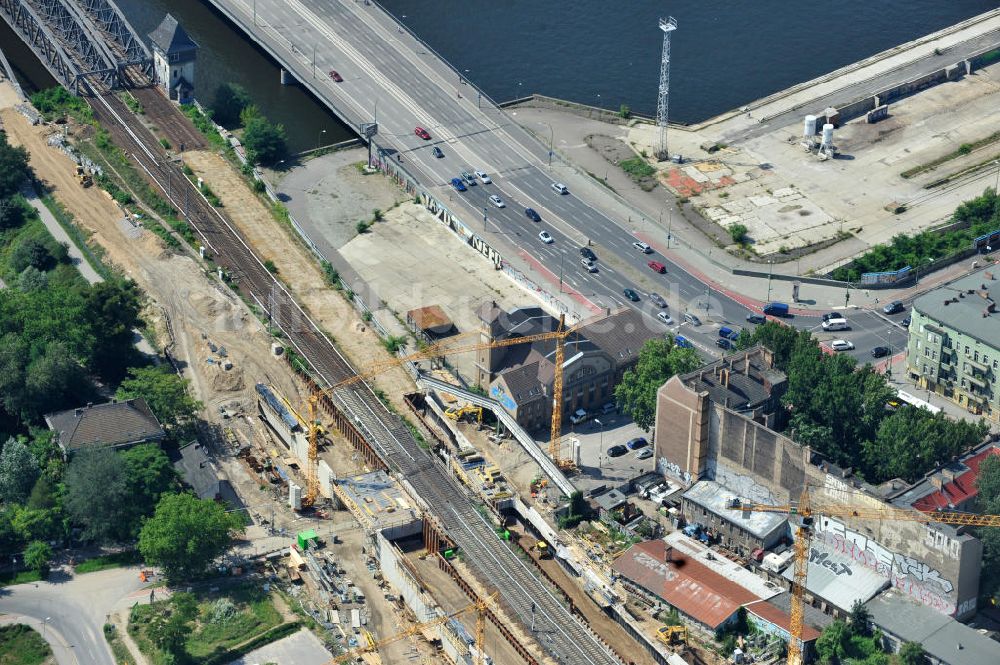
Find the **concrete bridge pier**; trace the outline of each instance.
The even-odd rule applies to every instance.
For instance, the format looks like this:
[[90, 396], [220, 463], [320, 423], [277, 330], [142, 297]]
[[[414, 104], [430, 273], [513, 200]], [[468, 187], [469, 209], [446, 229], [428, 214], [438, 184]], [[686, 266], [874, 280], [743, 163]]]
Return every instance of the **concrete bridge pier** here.
[[295, 84], [295, 80], [293, 75], [289, 71], [284, 68], [280, 68], [280, 83], [284, 86], [291, 85]]

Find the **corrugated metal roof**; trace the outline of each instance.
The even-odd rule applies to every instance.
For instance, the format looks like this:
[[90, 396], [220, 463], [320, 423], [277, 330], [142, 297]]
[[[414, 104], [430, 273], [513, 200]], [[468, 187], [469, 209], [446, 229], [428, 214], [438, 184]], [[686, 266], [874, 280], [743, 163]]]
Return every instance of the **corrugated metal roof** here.
[[[746, 611], [790, 634], [790, 615], [779, 609], [768, 601], [761, 600], [746, 605]], [[803, 642], [810, 642], [816, 640], [820, 636], [820, 632], [811, 626], [804, 623], [801, 636]]]
[[[888, 579], [867, 567], [839, 554], [820, 540], [814, 538], [810, 545], [810, 558], [807, 574], [807, 590], [845, 611], [850, 611], [855, 601], [866, 602], [890, 584]], [[782, 574], [787, 579], [791, 581], [795, 566], [790, 566]]]
[[716, 515], [738, 526], [761, 540], [766, 540], [778, 529], [784, 530], [787, 517], [781, 514], [756, 511], [750, 513], [725, 507], [731, 500], [739, 498], [737, 494], [717, 482], [708, 480], [701, 480], [694, 484], [683, 496], [687, 499], [706, 509]]
[[617, 573], [702, 624], [714, 630], [725, 622], [744, 604], [761, 599], [739, 585], [724, 578], [688, 556], [669, 546], [661, 539], [636, 544], [614, 562], [613, 567]]
[[784, 590], [774, 583], [766, 580], [745, 568], [737, 562], [727, 558], [698, 541], [685, 535], [680, 531], [675, 531], [668, 534], [664, 539], [667, 544], [698, 561], [714, 572], [743, 587], [758, 597], [765, 599], [781, 594]]

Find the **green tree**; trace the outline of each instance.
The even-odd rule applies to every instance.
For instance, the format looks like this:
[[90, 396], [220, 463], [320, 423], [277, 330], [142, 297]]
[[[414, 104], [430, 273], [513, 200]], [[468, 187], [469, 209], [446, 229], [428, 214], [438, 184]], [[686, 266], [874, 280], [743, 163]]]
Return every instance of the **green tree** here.
[[216, 90], [214, 100], [211, 109], [213, 119], [220, 124], [231, 129], [240, 123], [240, 114], [244, 109], [252, 104], [252, 100], [248, 91], [239, 84], [228, 82], [219, 85]]
[[838, 619], [826, 627], [816, 642], [815, 646], [817, 655], [822, 664], [835, 664], [848, 655], [851, 633], [849, 627], [843, 621]]
[[157, 444], [141, 444], [118, 454], [122, 459], [126, 473], [132, 512], [141, 517], [152, 515], [161, 497], [179, 487], [179, 477], [168, 456]]
[[[1000, 591], [1000, 528], [990, 527], [981, 527], [976, 530], [976, 534], [983, 543], [982, 570], [980, 577], [980, 606], [995, 606], [1000, 600], [997, 596]], [[1000, 455], [991, 455], [981, 462], [976, 482], [977, 490], [977, 510], [985, 514], [1000, 514]]]
[[27, 204], [20, 195], [16, 195], [9, 198], [0, 199], [0, 230], [12, 229], [21, 226], [26, 216], [27, 210]]
[[18, 510], [16, 506], [0, 506], [0, 551], [5, 552], [19, 551], [20, 547], [23, 542], [20, 535], [15, 528], [13, 524], [13, 520]]
[[255, 163], [268, 165], [275, 164], [287, 154], [286, 133], [283, 125], [271, 123], [266, 117], [258, 114], [249, 117], [249, 121], [245, 125], [242, 140], [251, 161]]
[[42, 540], [47, 541], [61, 538], [65, 533], [63, 515], [59, 509], [43, 509], [21, 508], [15, 513], [11, 523], [19, 538], [24, 542], [29, 542], [33, 540]]
[[66, 490], [65, 507], [72, 523], [82, 528], [82, 538], [104, 544], [131, 541], [138, 529], [129, 491], [129, 483], [126, 466], [122, 457], [109, 448], [102, 449], [81, 451], [74, 456], [67, 467], [65, 480]]
[[7, 440], [0, 452], [0, 499], [7, 503], [23, 503], [28, 497], [34, 485], [40, 474], [38, 463], [26, 445], [12, 437]]
[[901, 647], [898, 654], [900, 665], [925, 665], [926, 661], [926, 654], [921, 644], [917, 642], [905, 642]]
[[28, 165], [29, 157], [27, 150], [21, 146], [15, 147], [9, 144], [5, 132], [0, 131], [0, 199], [6, 199], [17, 193], [30, 174], [30, 170]]
[[31, 542], [25, 550], [24, 561], [25, 565], [30, 569], [40, 573], [42, 577], [47, 577], [53, 553], [51, 547], [45, 542], [36, 540]]
[[17, 282], [17, 288], [25, 292], [29, 292], [47, 288], [49, 281], [47, 273], [33, 266], [29, 266], [22, 271], [18, 277]]
[[22, 413], [27, 420], [36, 421], [45, 413], [60, 408], [73, 401], [71, 397], [82, 382], [82, 368], [66, 344], [57, 341], [49, 344], [38, 358], [30, 362], [26, 368], [24, 392], [24, 400]]
[[654, 339], [646, 341], [640, 352], [636, 366], [625, 372], [614, 393], [619, 408], [633, 419], [635, 423], [647, 431], [651, 429], [654, 423], [656, 410], [656, 391], [672, 376], [692, 371], [702, 363], [694, 349], [679, 347], [674, 342], [674, 338], [665, 339]]
[[197, 413], [203, 407], [198, 401], [192, 398], [188, 389], [188, 382], [165, 366], [141, 367], [129, 369], [127, 378], [123, 380], [116, 392], [116, 398], [120, 401], [142, 397], [165, 429], [177, 435], [182, 435], [187, 427], [192, 424]]
[[853, 635], [868, 636], [870, 632], [869, 627], [871, 616], [867, 606], [860, 600], [855, 600], [851, 609], [849, 618], [851, 631]]
[[913, 482], [930, 468], [959, 454], [981, 441], [988, 427], [984, 422], [972, 423], [963, 420], [953, 421], [946, 418], [943, 413], [933, 414], [925, 410], [908, 406], [896, 410], [882, 421], [874, 440], [864, 443], [864, 465], [868, 471], [865, 477], [874, 482], [880, 482], [897, 477]]
[[8, 260], [11, 268], [14, 272], [19, 273], [29, 267], [33, 267], [41, 271], [46, 271], [55, 267], [57, 261], [44, 242], [28, 236], [17, 243], [12, 251]]
[[120, 379], [129, 363], [136, 358], [133, 342], [135, 328], [141, 324], [140, 313], [144, 303], [143, 295], [134, 282], [127, 280], [110, 280], [93, 285], [84, 293], [82, 306], [85, 321], [94, 342], [91, 346], [90, 361], [94, 370], [108, 381], [116, 381]]
[[234, 534], [242, 531], [244, 525], [239, 515], [234, 513], [226, 513], [223, 506], [211, 500], [200, 500], [189, 493], [165, 495], [160, 501], [153, 516], [144, 523], [139, 536], [139, 550], [147, 562], [162, 567], [168, 579], [173, 582], [189, 579], [204, 572], [211, 562], [231, 546]]
[[745, 241], [746, 235], [748, 233], [748, 229], [744, 224], [737, 223], [728, 228], [729, 233], [734, 243], [741, 244]]

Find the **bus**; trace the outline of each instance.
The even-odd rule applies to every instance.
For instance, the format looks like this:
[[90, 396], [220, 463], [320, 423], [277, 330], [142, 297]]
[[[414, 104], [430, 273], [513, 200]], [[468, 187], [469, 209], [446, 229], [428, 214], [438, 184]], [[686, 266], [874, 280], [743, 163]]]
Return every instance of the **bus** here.
[[904, 391], [898, 391], [897, 396], [900, 402], [904, 402], [918, 408], [922, 408], [934, 414], [940, 413], [941, 408], [933, 405], [926, 401]]

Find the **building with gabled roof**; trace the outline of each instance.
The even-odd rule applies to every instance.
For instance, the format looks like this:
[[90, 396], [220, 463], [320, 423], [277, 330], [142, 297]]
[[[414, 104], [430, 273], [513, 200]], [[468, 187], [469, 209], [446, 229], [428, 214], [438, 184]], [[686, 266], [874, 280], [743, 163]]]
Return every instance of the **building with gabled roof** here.
[[167, 435], [143, 398], [134, 398], [122, 402], [114, 401], [104, 404], [92, 405], [44, 415], [46, 423], [55, 434], [57, 442], [67, 457], [81, 450], [99, 448], [123, 448], [146, 442], [162, 440]]
[[[563, 414], [566, 419], [578, 409], [590, 410], [612, 400], [614, 389], [626, 370], [634, 366], [644, 343], [661, 335], [655, 324], [646, 321], [641, 313], [630, 307], [586, 320], [566, 338], [563, 370], [564, 392]], [[480, 349], [476, 358], [477, 381], [528, 431], [548, 427], [551, 417], [552, 387], [554, 382], [556, 341], [551, 338]], [[488, 302], [477, 310], [481, 325], [481, 343], [513, 340], [554, 332], [558, 329], [559, 321], [538, 307], [519, 308], [506, 312], [494, 302]]]
[[193, 101], [194, 85], [194, 68], [198, 46], [172, 15], [168, 13], [156, 29], [149, 34], [153, 53], [154, 69], [158, 83], [170, 99], [185, 104]]

